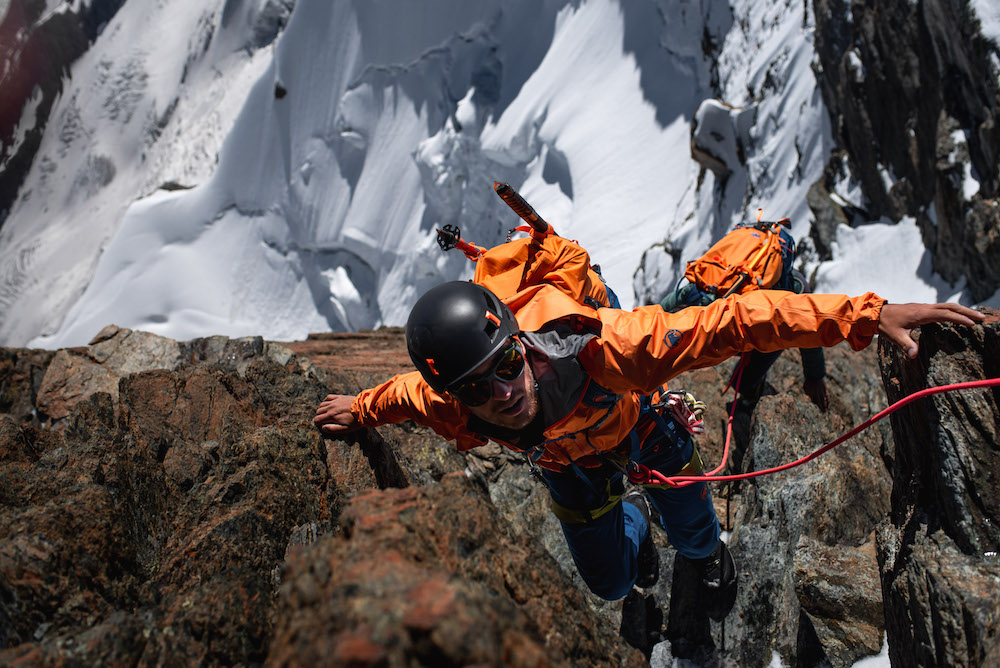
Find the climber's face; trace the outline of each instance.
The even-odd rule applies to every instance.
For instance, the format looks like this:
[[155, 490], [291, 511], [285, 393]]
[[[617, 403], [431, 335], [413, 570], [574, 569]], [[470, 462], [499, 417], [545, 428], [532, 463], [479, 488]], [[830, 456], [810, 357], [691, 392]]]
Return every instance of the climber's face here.
[[[510, 429], [521, 429], [528, 426], [538, 413], [538, 402], [533, 371], [525, 356], [525, 348], [515, 335], [509, 345], [471, 372], [463, 384], [477, 391], [476, 401], [466, 403], [471, 413], [489, 423]], [[455, 392], [456, 396], [462, 401], [462, 392]], [[488, 396], [482, 404], [477, 401]]]

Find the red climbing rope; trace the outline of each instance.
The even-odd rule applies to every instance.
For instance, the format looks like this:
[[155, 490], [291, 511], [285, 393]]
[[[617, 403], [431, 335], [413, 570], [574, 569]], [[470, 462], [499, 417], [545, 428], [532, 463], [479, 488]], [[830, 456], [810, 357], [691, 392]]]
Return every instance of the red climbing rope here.
[[808, 462], [847, 440], [894, 412], [916, 400], [939, 393], [968, 389], [996, 386], [1000, 386], [1000, 377], [952, 384], [921, 390], [901, 399], [875, 415], [845, 434], [808, 455], [792, 462], [771, 468], [741, 474], [720, 476], [715, 474], [723, 468], [728, 459], [728, 453], [732, 430], [733, 413], [730, 414], [722, 464], [711, 472], [696, 476], [667, 476], [655, 470], [638, 464], [630, 474], [630, 480], [639, 484], [655, 484], [681, 487], [701, 481], [731, 481], [747, 479], [787, 470]]

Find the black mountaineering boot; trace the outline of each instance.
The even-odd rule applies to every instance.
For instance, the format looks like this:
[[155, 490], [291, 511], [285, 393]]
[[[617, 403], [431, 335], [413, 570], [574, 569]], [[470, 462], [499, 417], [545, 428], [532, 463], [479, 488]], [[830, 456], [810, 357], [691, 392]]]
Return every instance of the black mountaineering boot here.
[[623, 600], [621, 612], [622, 616], [620, 630], [620, 636], [630, 645], [641, 651], [646, 655], [648, 660], [651, 648], [648, 642], [647, 628], [648, 624], [645, 600], [643, 593], [637, 589], [632, 588]]
[[641, 489], [634, 489], [623, 496], [621, 501], [634, 505], [646, 520], [648, 532], [646, 537], [639, 546], [638, 557], [638, 573], [635, 586], [645, 588], [653, 586], [659, 578], [659, 556], [653, 540], [652, 526], [650, 517], [651, 513], [648, 501]]
[[708, 557], [694, 561], [701, 573], [703, 585], [710, 590], [721, 591], [728, 589], [736, 580], [736, 572], [734, 560], [725, 543], [720, 539], [712, 553]]
[[705, 609], [709, 617], [716, 621], [722, 621], [734, 607], [738, 592], [737, 574], [734, 560], [724, 541], [720, 540], [712, 554], [708, 557], [694, 562], [700, 572], [703, 589], [706, 593], [704, 599]]
[[620, 633], [625, 642], [643, 652], [648, 663], [653, 647], [662, 640], [663, 614], [656, 602], [654, 594], [645, 594], [634, 587], [623, 600], [621, 613], [622, 617]]

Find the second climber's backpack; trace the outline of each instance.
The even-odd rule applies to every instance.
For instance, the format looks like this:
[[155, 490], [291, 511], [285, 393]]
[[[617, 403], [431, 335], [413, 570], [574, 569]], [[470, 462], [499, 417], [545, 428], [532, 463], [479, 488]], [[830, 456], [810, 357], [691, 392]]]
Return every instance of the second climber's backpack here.
[[684, 277], [702, 291], [719, 298], [734, 294], [743, 293], [758, 289], [785, 288], [790, 276], [795, 250], [794, 240], [783, 227], [788, 225], [788, 218], [776, 222], [760, 221], [758, 212], [758, 223], [740, 223], [698, 259], [688, 263]]

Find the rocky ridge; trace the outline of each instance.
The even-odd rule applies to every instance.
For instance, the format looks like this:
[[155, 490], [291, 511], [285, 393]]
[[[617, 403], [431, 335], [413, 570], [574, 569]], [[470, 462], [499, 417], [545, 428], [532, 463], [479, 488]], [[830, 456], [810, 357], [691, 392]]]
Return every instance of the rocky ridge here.
[[[713, 494], [740, 570], [739, 593], [721, 621], [709, 616], [661, 530], [655, 533], [663, 565], [659, 584], [640, 593], [652, 614], [644, 652], [629, 647], [618, 634], [621, 603], [606, 603], [589, 594], [576, 576], [544, 491], [517, 457], [492, 445], [463, 454], [413, 423], [361, 431], [348, 441], [325, 440], [310, 426], [314, 407], [327, 392], [355, 392], [409, 366], [399, 330], [325, 335], [292, 344], [220, 337], [182, 342], [111, 326], [86, 347], [56, 351], [0, 349], [0, 665], [185, 664], [297, 665], [321, 660], [330, 665], [640, 665], [682, 658], [702, 664], [769, 665], [775, 652], [785, 664], [846, 666], [881, 649], [884, 631], [897, 665], [988, 665], [1000, 649], [991, 596], [1000, 582], [997, 554], [997, 389], [948, 394], [892, 418], [802, 468], [729, 486], [713, 484]], [[773, 369], [768, 390], [739, 437], [745, 469], [766, 467], [806, 454], [886, 406], [886, 386], [891, 400], [923, 385], [996, 375], [997, 321], [978, 328], [924, 327], [920, 358], [912, 363], [889, 350], [828, 350], [830, 410], [823, 414], [802, 395], [798, 355], [786, 353]], [[725, 367], [687, 373], [675, 382], [707, 401], [709, 432], [699, 441], [707, 462], [719, 460], [726, 416]]]
[[[952, 284], [966, 279], [973, 301], [987, 300], [1000, 285], [1000, 94], [997, 77], [998, 44], [984, 37], [970, 3], [929, 0], [917, 3], [895, 0], [876, 4], [830, 0], [815, 2], [816, 72], [836, 145], [823, 178], [812, 186], [808, 201], [817, 221], [810, 233], [820, 259], [829, 259], [837, 225], [913, 216], [933, 258], [933, 270]], [[864, 199], [851, 205], [831, 195], [846, 178], [857, 182]], [[969, 192], [969, 174], [975, 175], [975, 192]]]

